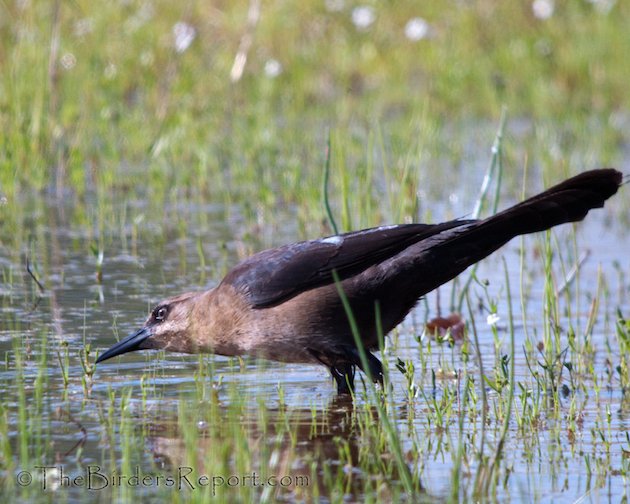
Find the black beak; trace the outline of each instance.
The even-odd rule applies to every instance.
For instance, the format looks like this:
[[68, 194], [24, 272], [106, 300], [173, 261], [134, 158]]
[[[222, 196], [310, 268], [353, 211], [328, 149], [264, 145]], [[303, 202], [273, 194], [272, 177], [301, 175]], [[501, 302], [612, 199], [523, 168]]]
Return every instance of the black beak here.
[[101, 355], [100, 355], [96, 361], [98, 363], [119, 355], [138, 350], [143, 349], [142, 343], [152, 335], [151, 329], [147, 327], [144, 327], [134, 333], [133, 333], [110, 348]]

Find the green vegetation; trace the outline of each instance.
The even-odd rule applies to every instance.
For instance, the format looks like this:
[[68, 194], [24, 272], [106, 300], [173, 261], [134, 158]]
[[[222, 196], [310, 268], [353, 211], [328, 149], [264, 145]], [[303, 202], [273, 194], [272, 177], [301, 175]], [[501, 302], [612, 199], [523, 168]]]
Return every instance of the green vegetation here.
[[[135, 326], [152, 303], [165, 294], [212, 285], [242, 256], [269, 246], [339, 231], [384, 223], [440, 220], [472, 214], [476, 199], [482, 216], [512, 200], [579, 171], [609, 164], [628, 171], [630, 83], [630, 3], [611, 0], [518, 2], [514, 1], [353, 3], [343, 0], [294, 2], [38, 1], [0, 2], [0, 387], [0, 493], [5, 500], [18, 493], [24, 501], [167, 498], [177, 501], [206, 501], [213, 492], [222, 501], [434, 501], [577, 500], [604, 487], [613, 500], [627, 499], [630, 445], [626, 432], [630, 405], [630, 275], [627, 258], [629, 214], [627, 187], [583, 224], [518, 241], [422, 302], [409, 321], [383, 341], [382, 354], [388, 381], [383, 390], [360, 378], [355, 402], [336, 398], [324, 372], [316, 368], [206, 356], [186, 357], [144, 352], [94, 367], [96, 353]], [[60, 469], [72, 478], [94, 470], [94, 485], [104, 485], [103, 475], [149, 476], [149, 484], [111, 483], [99, 490], [64, 483]], [[466, 328], [430, 337], [424, 323], [449, 311], [459, 311]], [[185, 474], [211, 480], [178, 490], [161, 478]], [[289, 476], [281, 485], [255, 485], [254, 472], [261, 481]], [[479, 192], [487, 166], [490, 184]]]

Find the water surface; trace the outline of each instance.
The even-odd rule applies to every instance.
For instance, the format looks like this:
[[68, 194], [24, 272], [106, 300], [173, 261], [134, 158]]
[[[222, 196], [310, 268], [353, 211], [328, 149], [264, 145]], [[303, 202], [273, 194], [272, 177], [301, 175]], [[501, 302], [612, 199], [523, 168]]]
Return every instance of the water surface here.
[[[90, 374], [95, 355], [137, 328], [158, 299], [183, 291], [214, 286], [228, 269], [249, 252], [299, 239], [292, 209], [287, 209], [273, 226], [264, 223], [249, 236], [238, 235], [243, 208], [189, 203], [167, 205], [157, 217], [147, 201], [120, 201], [112, 206], [112, 215], [123, 215], [120, 227], [110, 226], [107, 236], [98, 238], [96, 229], [78, 227], [72, 199], [44, 197], [28, 210], [24, 221], [33, 223], [31, 248], [18, 255], [7, 246], [0, 247], [1, 289], [0, 349], [5, 357], [0, 370], [6, 438], [2, 462], [4, 488], [16, 488], [31, 500], [64, 497], [72, 501], [93, 494], [127, 499], [139, 491], [147, 498], [176, 493], [181, 498], [195, 497], [197, 489], [174, 489], [165, 482], [183, 470], [227, 479], [231, 474], [217, 474], [227, 453], [213, 453], [234, 426], [245, 429], [241, 439], [253, 471], [274, 468], [277, 476], [288, 476], [286, 487], [256, 487], [253, 495], [261, 499], [303, 499], [317, 484], [319, 499], [336, 501], [342, 497], [326, 475], [338, 468], [349, 475], [345, 498], [357, 502], [372, 493], [374, 474], [367, 474], [356, 460], [371, 441], [352, 419], [356, 412], [351, 401], [337, 397], [327, 371], [323, 367], [152, 352], [136, 352], [102, 363]], [[559, 294], [559, 319], [544, 320], [543, 235], [515, 241], [481, 264], [477, 277], [488, 282], [487, 293], [476, 283], [470, 295], [486, 375], [491, 376], [498, 356], [508, 352], [508, 318], [504, 261], [507, 266], [515, 318], [517, 391], [496, 496], [497, 501], [618, 502], [625, 498], [630, 406], [614, 369], [621, 363], [615, 328], [618, 310], [629, 314], [630, 276], [627, 256], [630, 240], [620, 227], [611, 224], [613, 210], [594, 211], [576, 230], [577, 256], [589, 253], [569, 288], [570, 300]], [[461, 343], [439, 345], [423, 336], [423, 321], [449, 311], [450, 284], [428, 296], [388, 340], [385, 356], [390, 368], [390, 398], [404, 453], [410, 453], [422, 439], [420, 455], [408, 465], [418, 473], [428, 500], [452, 495], [453, 454], [461, 439], [471, 452], [480, 445], [480, 416], [464, 423], [461, 433], [455, 417], [438, 426], [428, 399], [443, 399], [449, 389], [461, 400], [464, 373], [474, 377], [476, 394], [482, 392], [475, 358], [462, 359]], [[543, 399], [534, 426], [519, 428], [526, 391], [536, 390], [533, 370], [544, 374], [544, 354], [524, 351], [539, 344], [551, 322], [560, 325], [562, 355], [559, 368], [565, 392], [557, 404]], [[571, 226], [563, 226], [554, 235], [553, 276], [558, 287], [576, 260]], [[94, 476], [98, 490], [62, 478], [89, 473], [150, 476], [148, 485], [139, 487]], [[411, 399], [405, 377], [395, 368], [399, 358], [416, 364], [415, 385], [421, 392]], [[243, 485], [252, 487], [255, 479], [242, 480], [244, 467], [230, 462], [242, 479], [233, 487], [223, 484], [226, 499], [238, 499]], [[487, 452], [497, 440], [502, 417], [491, 409], [487, 421]], [[477, 463], [471, 453], [471, 465], [464, 469], [460, 498], [469, 497]], [[592, 348], [585, 364], [567, 342], [571, 329], [582, 347]], [[486, 320], [490, 301], [497, 298], [498, 330], [496, 337]], [[91, 244], [104, 249], [102, 280], [97, 279], [96, 255], [86, 252]], [[27, 256], [44, 288], [41, 292], [25, 270]], [[524, 245], [524, 304], [521, 300], [520, 245]], [[183, 424], [196, 431], [197, 441], [190, 448]], [[498, 405], [497, 392], [484, 384], [491, 405]], [[232, 405], [239, 398], [247, 398], [236, 416]], [[590, 314], [595, 324], [585, 337]], [[396, 476], [381, 484], [395, 486]], [[360, 393], [356, 402], [363, 405], [367, 399]], [[189, 226], [177, 229], [182, 220]]]

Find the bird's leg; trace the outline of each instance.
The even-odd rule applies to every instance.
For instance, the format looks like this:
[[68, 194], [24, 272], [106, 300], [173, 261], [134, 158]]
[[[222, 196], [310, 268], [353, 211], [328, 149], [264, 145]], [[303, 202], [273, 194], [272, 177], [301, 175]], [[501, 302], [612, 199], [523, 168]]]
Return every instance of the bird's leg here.
[[[337, 384], [338, 394], [348, 394], [354, 390], [354, 384], [355, 366], [358, 366], [364, 373], [366, 370], [362, 364], [360, 354], [357, 348], [352, 346], [348, 346], [344, 348], [346, 356], [349, 362], [341, 364], [336, 364], [330, 367], [331, 373]], [[369, 370], [369, 374], [373, 381], [383, 385], [383, 379], [382, 362], [366, 349], [365, 354], [367, 362], [367, 366]]]
[[328, 367], [337, 385], [337, 390], [338, 394], [350, 394], [354, 389], [354, 384], [355, 366], [346, 362], [339, 362], [338, 356], [334, 356], [331, 360], [330, 355], [326, 355], [319, 351], [308, 347], [307, 350], [318, 362], [327, 367]]
[[345, 363], [332, 366], [329, 368], [332, 376], [337, 384], [337, 394], [351, 394], [354, 389], [355, 366], [352, 364]]
[[[382, 364], [378, 358], [377, 358], [366, 349], [365, 352], [365, 357], [367, 361], [367, 366], [369, 370], [369, 374], [374, 382], [378, 382], [379, 384], [383, 384], [383, 377]], [[355, 346], [347, 346], [344, 348], [347, 360], [353, 365], [358, 366], [365, 374], [367, 372], [363, 365], [359, 351]]]
[[[367, 372], [362, 364], [360, 354], [358, 349], [351, 345], [344, 345], [337, 348], [337, 353], [326, 355], [319, 351], [309, 348], [307, 349], [312, 356], [322, 364], [328, 367], [337, 385], [337, 390], [338, 394], [350, 394], [354, 389], [354, 380], [356, 367], [359, 367], [363, 372]], [[366, 349], [365, 354], [370, 376], [376, 382], [383, 384], [382, 362]]]

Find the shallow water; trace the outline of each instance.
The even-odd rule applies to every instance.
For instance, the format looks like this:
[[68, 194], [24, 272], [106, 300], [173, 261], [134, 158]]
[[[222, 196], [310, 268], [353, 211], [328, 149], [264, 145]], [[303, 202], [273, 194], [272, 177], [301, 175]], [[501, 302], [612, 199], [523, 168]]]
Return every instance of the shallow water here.
[[[83, 350], [90, 346], [89, 360], [141, 325], [149, 308], [166, 295], [214, 285], [243, 252], [299, 239], [293, 226], [271, 228], [262, 223], [260, 233], [247, 237], [237, 236], [240, 208], [187, 204], [164, 208], [165, 214], [177, 214], [190, 224], [185, 230], [151, 221], [149, 204], [121, 202], [120, 207], [142, 216], [142, 233], [123, 225], [106, 239], [102, 282], [97, 282], [95, 257], [84, 252], [94, 240], [94, 230], [77, 228], [71, 200], [44, 199], [27, 219], [33, 221], [35, 248], [28, 254], [45, 289], [41, 294], [25, 271], [24, 257], [0, 246], [2, 318], [0, 322], [0, 350], [5, 357], [0, 369], [4, 420], [9, 438], [2, 456], [2, 475], [7, 489], [11, 479], [29, 500], [62, 497], [72, 501], [100, 491], [124, 500], [137, 493], [138, 488], [111, 484], [96, 490], [68, 483], [58, 471], [75, 476], [98, 466], [102, 474], [138, 472], [155, 478], [141, 490], [147, 499], [175, 491], [155, 479], [191, 466], [197, 474], [212, 474], [213, 468], [191, 459], [179, 421], [184, 407], [202, 437], [196, 449], [207, 456], [213, 450], [212, 437], [205, 431], [235, 422], [247, 426], [249, 448], [263, 455], [271, 450], [279, 474], [312, 477], [309, 463], [346, 467], [350, 462], [340, 456], [339, 439], [346, 440], [350, 460], [370, 441], [351, 425], [352, 404], [336, 397], [329, 375], [322, 367], [140, 351], [100, 364], [91, 378], [80, 362]], [[603, 285], [590, 342], [594, 349], [589, 377], [572, 377], [565, 367], [562, 381], [569, 391], [555, 406], [561, 414], [540, 411], [536, 427], [519, 429], [515, 418], [511, 419], [503, 463], [505, 480], [496, 486], [496, 501], [617, 502], [627, 497], [628, 487], [625, 477], [630, 442], [626, 436], [630, 421], [630, 403], [618, 385], [615, 331], [616, 310], [630, 314], [629, 236], [619, 227], [609, 225], [611, 210], [593, 212], [577, 229], [578, 250], [590, 252], [579, 272], [580, 295], [573, 294], [569, 305], [578, 335], [585, 329], [599, 281]], [[428, 341], [419, 342], [424, 320], [437, 315], [438, 296], [430, 294], [388, 341], [385, 358], [389, 363], [392, 401], [404, 451], [412, 448], [407, 433], [415, 430], [426, 443], [419, 476], [429, 499], [451, 496], [453, 457], [446, 445], [458, 443], [458, 425], [452, 421], [445, 430], [429, 423], [431, 407], [421, 396], [410, 401], [403, 375], [394, 368], [399, 357], [416, 363], [415, 383], [427, 397], [441, 398], [448, 387], [461, 394], [463, 385], [452, 377], [465, 371], [476, 377], [479, 371], [474, 359], [462, 361], [461, 344], [438, 346], [434, 341], [423, 372], [420, 363]], [[474, 312], [486, 374], [491, 374], [497, 348], [507, 353], [507, 310], [502, 257], [507, 265], [515, 314], [516, 381], [528, 386], [534, 383], [523, 349], [527, 339], [537, 345], [548, 321], [542, 320], [544, 279], [539, 236], [525, 240], [527, 315], [522, 317], [519, 288], [519, 239], [481, 264], [477, 277], [489, 281], [489, 296], [499, 298], [498, 344], [486, 322], [488, 304], [481, 287], [474, 286], [471, 303], [485, 308]], [[121, 416], [133, 420], [135, 441], [112, 436], [105, 426]], [[371, 477], [355, 466], [346, 501], [362, 500], [363, 482]], [[303, 495], [289, 485], [281, 491], [262, 489], [257, 497], [291, 500]], [[479, 445], [479, 419], [463, 424], [463, 439], [472, 447]], [[583, 405], [577, 431], [566, 433], [571, 402]], [[230, 405], [237, 396], [252, 400], [237, 419], [230, 416]], [[460, 493], [462, 499], [469, 495], [477, 464], [473, 457]], [[487, 438], [494, 443], [501, 420], [489, 411]], [[439, 304], [443, 314], [447, 312], [451, 286], [440, 289]], [[320, 499], [339, 500], [339, 495], [327, 494], [327, 484], [320, 470]], [[134, 441], [133, 460], [122, 460], [123, 443]], [[561, 310], [562, 348], [567, 348], [567, 318]], [[556, 259], [552, 267], [558, 286], [565, 273]], [[571, 227], [566, 225], [554, 234], [564, 245]], [[226, 499], [238, 500], [239, 486], [227, 489]], [[516, 388], [515, 410], [520, 408], [523, 390]], [[496, 404], [496, 393], [486, 386], [490, 405]], [[40, 417], [19, 418], [25, 412], [40, 411]], [[293, 222], [291, 209], [277, 221]], [[195, 494], [184, 489], [179, 497], [185, 499]], [[565, 361], [579, 358], [568, 351]], [[261, 403], [268, 414], [260, 419]], [[44, 480], [41, 466], [50, 467]], [[566, 251], [567, 270], [573, 263]], [[326, 427], [313, 430], [313, 423]], [[291, 435], [280, 427], [287, 424]]]

